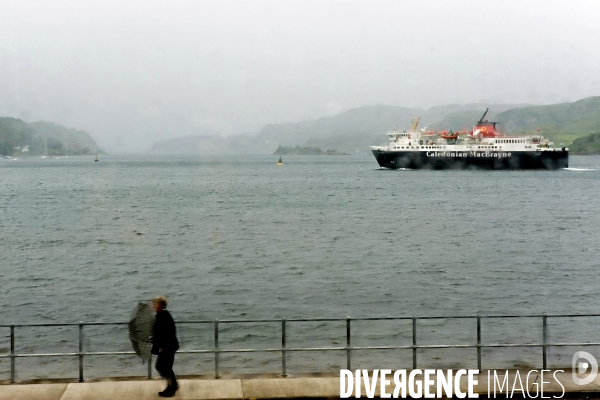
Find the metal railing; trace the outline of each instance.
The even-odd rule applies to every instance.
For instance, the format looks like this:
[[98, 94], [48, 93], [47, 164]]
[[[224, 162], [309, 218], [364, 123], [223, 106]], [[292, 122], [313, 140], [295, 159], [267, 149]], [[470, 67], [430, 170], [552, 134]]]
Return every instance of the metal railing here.
[[[547, 341], [548, 333], [547, 318], [571, 318], [600, 317], [600, 314], [543, 314], [527, 315], [493, 315], [437, 316], [338, 318], [259, 319], [243, 320], [214, 320], [178, 321], [177, 324], [212, 324], [214, 331], [214, 343], [212, 349], [187, 350], [181, 350], [177, 353], [190, 354], [214, 354], [214, 378], [220, 378], [219, 363], [221, 353], [277, 352], [281, 353], [281, 376], [287, 376], [287, 352], [334, 351], [346, 351], [346, 369], [352, 369], [352, 352], [359, 350], [383, 350], [412, 349], [412, 368], [417, 369], [417, 349], [464, 349], [473, 348], [477, 350], [477, 369], [482, 370], [482, 348], [542, 347], [542, 368], [547, 370], [547, 348], [565, 346], [600, 346], [600, 343], [551, 343]], [[75, 323], [21, 324], [0, 325], [10, 328], [10, 354], [0, 354], [0, 358], [10, 358], [10, 382], [15, 383], [16, 358], [35, 357], [79, 357], [79, 381], [84, 382], [84, 356], [95, 356], [134, 355], [134, 351], [90, 352], [84, 352], [84, 326], [115, 325], [127, 325], [127, 323], [108, 323], [96, 322], [88, 323], [81, 322]], [[44, 353], [24, 354], [15, 352], [15, 327], [63, 327], [65, 326], [78, 326], [79, 334], [79, 352], [63, 353]], [[219, 347], [219, 328], [221, 324], [243, 324], [245, 323], [275, 323], [281, 325], [281, 347], [253, 349], [228, 349]], [[352, 346], [351, 321], [398, 321], [407, 320], [412, 321], [412, 345], [370, 346]], [[286, 332], [288, 323], [303, 322], [342, 322], [345, 321], [346, 333], [346, 346], [340, 347], [286, 347]], [[530, 343], [482, 343], [481, 320], [486, 319], [507, 319], [509, 318], [540, 318], [542, 325], [542, 336], [540, 342]], [[437, 344], [429, 345], [419, 345], [417, 339], [417, 321], [424, 320], [445, 320], [448, 319], [476, 320], [476, 343], [448, 345]], [[152, 379], [152, 365], [151, 358], [148, 363], [147, 379]]]

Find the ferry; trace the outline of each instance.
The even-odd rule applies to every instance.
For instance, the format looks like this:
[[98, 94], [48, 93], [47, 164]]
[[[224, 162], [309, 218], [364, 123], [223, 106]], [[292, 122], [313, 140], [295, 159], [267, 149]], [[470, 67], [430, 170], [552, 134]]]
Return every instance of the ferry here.
[[569, 149], [565, 147], [555, 148], [552, 142], [540, 134], [526, 135], [505, 135], [498, 132], [496, 128], [497, 122], [489, 122], [484, 119], [489, 109], [486, 110], [472, 131], [417, 131], [419, 118], [413, 119], [409, 132], [396, 130], [386, 133], [389, 141], [388, 146], [369, 146], [380, 167], [391, 169], [511, 169], [541, 169], [554, 170], [568, 167]]

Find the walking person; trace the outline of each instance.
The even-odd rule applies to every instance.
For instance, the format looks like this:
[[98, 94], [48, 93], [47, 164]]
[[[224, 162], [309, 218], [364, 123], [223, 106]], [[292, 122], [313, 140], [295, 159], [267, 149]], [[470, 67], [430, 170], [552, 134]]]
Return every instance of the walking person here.
[[179, 344], [176, 335], [176, 330], [175, 323], [170, 313], [166, 310], [167, 306], [167, 299], [161, 295], [152, 300], [156, 316], [153, 329], [153, 344], [151, 352], [153, 354], [158, 355], [155, 366], [160, 375], [166, 379], [168, 385], [166, 389], [158, 393], [160, 397], [172, 397], [178, 389], [178, 384], [172, 368], [173, 366], [175, 353], [179, 348]]

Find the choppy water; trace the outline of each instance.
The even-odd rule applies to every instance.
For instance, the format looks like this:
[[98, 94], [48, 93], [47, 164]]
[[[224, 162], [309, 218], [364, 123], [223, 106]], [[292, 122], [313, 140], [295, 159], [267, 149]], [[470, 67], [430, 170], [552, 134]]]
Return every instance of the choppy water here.
[[[287, 156], [282, 167], [276, 167], [277, 156], [164, 157], [146, 156], [107, 156], [97, 163], [91, 158], [0, 160], [0, 188], [1, 324], [94, 321], [127, 321], [136, 301], [164, 294], [171, 300], [170, 309], [177, 320], [363, 316], [446, 315], [486, 313], [591, 313], [599, 311], [600, 157], [570, 157], [571, 169], [555, 171], [382, 171], [367, 153], [350, 156]], [[19, 329], [19, 351], [76, 351], [77, 332], [71, 328]], [[288, 326], [288, 346], [344, 345], [344, 324], [312, 323]], [[222, 341], [232, 347], [279, 347], [279, 325], [258, 325], [223, 328]], [[355, 345], [410, 344], [410, 324], [356, 323]], [[483, 327], [484, 339], [540, 341], [540, 321], [491, 322]], [[475, 328], [458, 321], [441, 320], [422, 324], [423, 341], [472, 342]], [[278, 372], [279, 354], [223, 355], [222, 372]], [[19, 377], [76, 376], [76, 359], [45, 360], [18, 359]], [[132, 357], [96, 357], [89, 362], [89, 376], [144, 374], [145, 368]], [[130, 350], [124, 329], [88, 329], [85, 346], [92, 351]], [[287, 360], [290, 372], [344, 367], [345, 353], [327, 355], [295, 353]], [[356, 353], [355, 367], [407, 366], [411, 351]], [[212, 327], [179, 326], [184, 349], [212, 347]], [[210, 374], [212, 356], [179, 356], [179, 373]], [[474, 360], [474, 350], [422, 352], [424, 360], [449, 364]], [[509, 365], [535, 363], [541, 353], [536, 349], [493, 354]], [[588, 325], [569, 329], [573, 340], [599, 340]], [[554, 337], [566, 338], [565, 326], [556, 326]], [[8, 361], [0, 358], [0, 373], [8, 371]], [[7, 352], [8, 338], [0, 341], [0, 351]]]

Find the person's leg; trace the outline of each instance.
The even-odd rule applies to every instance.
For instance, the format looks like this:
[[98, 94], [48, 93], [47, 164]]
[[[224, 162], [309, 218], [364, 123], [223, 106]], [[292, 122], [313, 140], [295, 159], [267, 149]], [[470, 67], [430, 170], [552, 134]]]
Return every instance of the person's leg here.
[[178, 389], [178, 385], [176, 377], [173, 370], [174, 358], [175, 354], [174, 352], [172, 353], [167, 353], [168, 355], [168, 359], [166, 356], [165, 367], [165, 375], [167, 378], [169, 382], [169, 386], [173, 391], [177, 391]]
[[178, 384], [174, 373], [172, 368], [174, 361], [174, 357], [175, 353], [169, 352], [161, 352], [157, 359], [156, 368], [159, 373], [163, 377], [167, 380], [167, 387], [164, 392], [170, 391], [175, 392], [178, 388]]
[[155, 368], [160, 375], [163, 376], [162, 371], [162, 358], [160, 353], [156, 356]]
[[155, 365], [156, 370], [159, 372], [160, 376], [165, 377], [165, 361], [164, 352], [163, 354], [162, 352], [158, 354]]
[[167, 393], [171, 390], [171, 381], [169, 375], [169, 356], [165, 352], [160, 352], [157, 357], [155, 368], [159, 372], [160, 376], [167, 380], [167, 388], [166, 388], [158, 394], [162, 396]]
[[170, 379], [171, 377], [171, 385], [174, 391], [177, 391], [179, 387], [178, 388], [178, 383], [172, 367], [174, 360], [174, 355], [176, 354], [173, 354], [173, 361], [171, 364], [171, 368], [170, 370], [171, 374]]

